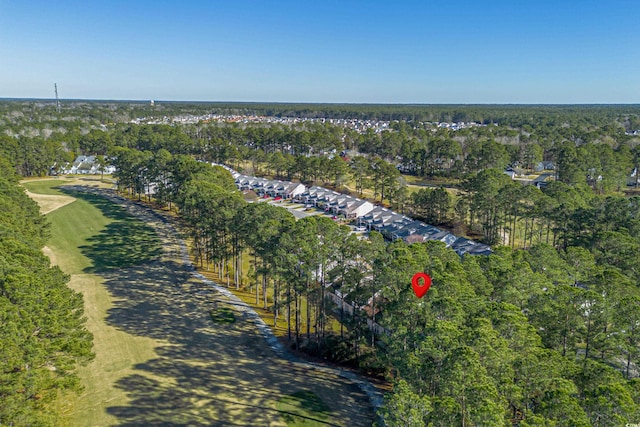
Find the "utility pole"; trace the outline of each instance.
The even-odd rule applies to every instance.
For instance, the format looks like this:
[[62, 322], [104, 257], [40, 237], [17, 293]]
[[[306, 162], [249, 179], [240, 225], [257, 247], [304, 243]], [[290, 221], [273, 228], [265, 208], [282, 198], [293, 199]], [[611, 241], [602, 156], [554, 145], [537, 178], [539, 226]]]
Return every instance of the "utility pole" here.
[[57, 83], [54, 83], [54, 87], [56, 100], [56, 110], [59, 114], [61, 109], [60, 104], [59, 98], [58, 96]]

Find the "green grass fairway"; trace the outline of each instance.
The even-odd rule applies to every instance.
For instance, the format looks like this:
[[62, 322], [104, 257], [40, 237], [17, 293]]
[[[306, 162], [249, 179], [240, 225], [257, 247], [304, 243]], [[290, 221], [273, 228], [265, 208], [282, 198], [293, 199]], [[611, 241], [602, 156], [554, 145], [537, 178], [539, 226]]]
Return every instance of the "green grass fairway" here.
[[158, 259], [161, 252], [161, 243], [152, 228], [128, 214], [120, 207], [97, 195], [66, 190], [58, 186], [65, 181], [53, 180], [27, 182], [24, 186], [32, 193], [72, 197], [76, 199], [74, 203], [63, 206], [49, 213], [48, 217], [52, 225], [49, 246], [54, 252], [65, 251], [67, 256], [57, 259], [57, 263], [67, 274], [76, 274], [94, 272], [103, 272], [109, 269], [139, 265]]
[[[125, 209], [97, 195], [62, 188], [62, 195], [76, 198], [72, 203], [60, 206], [49, 214], [52, 236], [46, 251], [53, 261], [71, 276], [69, 287], [83, 294], [88, 328], [93, 334], [95, 359], [88, 365], [77, 370], [85, 389], [78, 395], [62, 395], [56, 405], [65, 426], [156, 425], [223, 426], [230, 425], [283, 427], [301, 419], [325, 425], [370, 426], [373, 421], [373, 412], [366, 395], [350, 381], [332, 372], [318, 371], [303, 364], [295, 364], [276, 356], [257, 330], [254, 323], [229, 300], [190, 274], [180, 258], [180, 242], [168, 224], [141, 207], [128, 203]], [[49, 197], [57, 197], [56, 183], [25, 184], [31, 191], [50, 191]]]
[[35, 180], [26, 180], [22, 182], [23, 186], [33, 193], [45, 195], [61, 195], [60, 186], [66, 184], [70, 183], [72, 181], [65, 179], [39, 179]]
[[84, 193], [72, 193], [58, 186], [68, 184], [69, 180], [42, 180], [22, 183], [27, 190], [38, 195], [73, 197], [77, 200], [52, 211], [47, 215], [52, 226], [48, 252], [54, 263], [71, 276], [69, 287], [83, 294], [88, 328], [94, 335], [94, 350], [96, 357], [92, 363], [78, 370], [84, 389], [81, 395], [64, 395], [57, 404], [64, 423], [69, 426], [100, 425], [112, 425], [118, 423], [115, 418], [107, 413], [106, 408], [114, 404], [126, 404], [128, 400], [125, 392], [115, 387], [115, 380], [132, 374], [134, 365], [155, 357], [154, 349], [159, 343], [155, 340], [133, 336], [104, 323], [108, 312], [113, 305], [113, 298], [104, 287], [102, 277], [86, 272], [100, 272], [110, 268], [148, 262], [157, 258], [160, 250], [160, 241], [150, 228], [140, 221], [125, 213], [123, 209], [98, 196]]
[[[55, 223], [52, 242], [63, 244], [65, 248], [73, 247], [79, 249], [86, 259], [91, 260], [91, 265], [84, 268], [84, 272], [102, 273], [112, 268], [120, 268], [146, 264], [159, 259], [162, 251], [160, 241], [152, 228], [125, 212], [123, 208], [114, 204], [103, 197], [87, 193], [66, 191], [65, 193], [78, 199], [73, 205], [64, 206], [50, 214], [51, 221]], [[76, 215], [89, 220], [80, 222], [73, 219]]]

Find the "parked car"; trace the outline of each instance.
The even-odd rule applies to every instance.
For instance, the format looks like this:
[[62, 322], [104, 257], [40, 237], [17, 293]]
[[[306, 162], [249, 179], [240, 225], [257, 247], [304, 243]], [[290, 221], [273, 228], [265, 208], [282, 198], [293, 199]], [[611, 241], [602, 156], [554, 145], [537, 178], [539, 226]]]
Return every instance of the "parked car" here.
[[355, 226], [354, 229], [356, 231], [360, 231], [362, 232], [367, 230], [367, 227], [366, 226], [358, 225], [360, 226]]
[[275, 201], [279, 201], [283, 199], [282, 198], [281, 196], [278, 196], [274, 198]]

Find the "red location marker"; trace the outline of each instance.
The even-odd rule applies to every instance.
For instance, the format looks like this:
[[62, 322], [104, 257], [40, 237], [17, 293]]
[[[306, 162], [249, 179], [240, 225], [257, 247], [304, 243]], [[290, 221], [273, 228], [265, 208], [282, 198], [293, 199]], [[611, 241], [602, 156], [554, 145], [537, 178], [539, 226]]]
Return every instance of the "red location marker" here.
[[422, 298], [426, 294], [429, 289], [431, 285], [431, 280], [430, 276], [425, 273], [419, 272], [414, 275], [412, 279], [412, 287], [415, 294], [418, 298]]

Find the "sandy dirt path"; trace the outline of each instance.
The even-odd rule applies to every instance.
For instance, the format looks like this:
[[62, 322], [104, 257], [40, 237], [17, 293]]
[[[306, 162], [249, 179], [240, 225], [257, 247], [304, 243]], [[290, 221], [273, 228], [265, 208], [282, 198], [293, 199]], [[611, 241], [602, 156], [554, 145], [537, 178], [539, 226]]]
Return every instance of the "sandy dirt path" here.
[[[86, 372], [107, 378], [112, 374], [113, 401], [102, 402], [111, 425], [270, 426], [286, 426], [281, 413], [276, 410], [278, 399], [299, 391], [312, 391], [332, 409], [330, 419], [315, 420], [321, 425], [370, 426], [374, 419], [369, 397], [357, 383], [334, 370], [322, 369], [285, 357], [265, 340], [256, 326], [256, 319], [241, 304], [195, 276], [190, 264], [184, 262], [184, 245], [170, 224], [147, 209], [113, 195], [113, 200], [125, 206], [128, 211], [155, 228], [164, 243], [162, 259], [151, 264], [114, 270], [102, 275], [103, 281], [84, 288], [88, 316], [97, 316], [111, 333], [96, 345], [97, 361], [88, 366]], [[110, 364], [103, 360], [113, 351], [122, 358], [128, 353], [121, 348], [136, 340], [136, 349], [145, 339], [149, 342], [143, 354], [135, 354], [136, 364], [128, 367], [126, 358]], [[210, 312], [224, 307], [235, 311], [235, 323], [213, 323]], [[87, 390], [78, 404], [91, 403], [91, 390]], [[104, 305], [103, 299], [108, 299], [108, 308], [102, 313], [95, 307]], [[83, 277], [77, 277], [75, 282], [82, 291]], [[100, 190], [81, 188], [88, 191]]]

